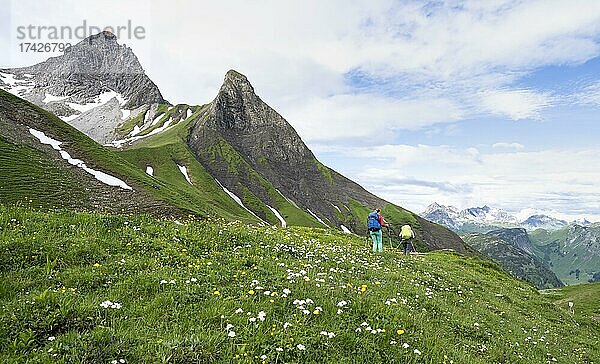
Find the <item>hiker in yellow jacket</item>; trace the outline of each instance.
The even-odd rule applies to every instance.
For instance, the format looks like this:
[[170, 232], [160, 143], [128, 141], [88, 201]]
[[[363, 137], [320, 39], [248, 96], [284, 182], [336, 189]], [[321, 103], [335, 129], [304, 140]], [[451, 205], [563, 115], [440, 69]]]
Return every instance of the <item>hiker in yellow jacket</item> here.
[[401, 227], [400, 237], [403, 245], [403, 251], [405, 255], [409, 254], [412, 250], [414, 252], [415, 250], [412, 242], [415, 237], [415, 234], [410, 225], [406, 224]]

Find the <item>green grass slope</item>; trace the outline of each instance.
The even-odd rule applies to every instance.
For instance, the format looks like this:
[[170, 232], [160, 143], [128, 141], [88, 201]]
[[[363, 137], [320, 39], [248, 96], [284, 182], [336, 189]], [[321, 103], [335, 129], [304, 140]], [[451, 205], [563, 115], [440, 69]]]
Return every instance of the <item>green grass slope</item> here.
[[[0, 90], [0, 167], [0, 203], [9, 204], [19, 203], [44, 208], [71, 208], [81, 210], [98, 210], [114, 212], [125, 212], [143, 211], [159, 215], [168, 214], [184, 215], [192, 213], [204, 216], [222, 217], [231, 220], [238, 219], [249, 222], [259, 222], [256, 218], [235, 204], [222, 190], [210, 185], [202, 193], [197, 189], [191, 189], [173, 161], [170, 171], [159, 168], [158, 173], [171, 174], [177, 178], [156, 179], [144, 173], [145, 168], [130, 162], [115, 152], [104, 147], [53, 115], [26, 101]], [[133, 187], [133, 192], [125, 192], [116, 187], [106, 186], [78, 168], [69, 164], [60, 157], [58, 152], [42, 144], [29, 133], [29, 127], [44, 132], [47, 136], [63, 142], [62, 146], [72, 157], [84, 160], [87, 166], [116, 176]], [[189, 162], [191, 179], [207, 180], [206, 174], [191, 155], [179, 150], [172, 151], [161, 149], [155, 158], [160, 159], [168, 155], [178, 156], [181, 163]]]
[[418, 256], [404, 256], [388, 249], [383, 255], [372, 255], [362, 239], [326, 230], [295, 227], [286, 229], [192, 221], [183, 224], [141, 216], [124, 216], [63, 212], [45, 214], [22, 208], [0, 208], [0, 358], [0, 362], [70, 362], [105, 363], [122, 359], [129, 363], [148, 362], [196, 363], [203, 362], [279, 363], [345, 362], [436, 363], [546, 363], [591, 363], [600, 361], [599, 322], [569, 314], [563, 304], [558, 306], [530, 286], [510, 277], [490, 261], [439, 252]]
[[569, 309], [569, 302], [573, 302], [573, 306], [570, 312], [571, 312], [574, 317], [582, 321], [594, 320], [600, 323], [600, 283], [593, 283], [589, 284], [582, 284], [569, 286], [558, 289], [553, 289], [545, 290], [541, 292], [548, 297], [558, 306], [565, 309]]
[[[136, 143], [132, 147], [116, 151], [119, 155], [133, 164], [138, 166], [139, 170], [144, 171], [148, 165], [154, 169], [153, 177], [168, 186], [182, 195], [184, 201], [179, 202], [202, 207], [204, 214], [221, 217], [230, 220], [238, 219], [249, 222], [259, 222], [256, 218], [227, 195], [214, 179], [195, 158], [184, 142], [189, 132], [190, 123], [197, 117], [202, 117], [203, 108], [199, 108], [188, 119], [161, 133], [147, 137]], [[178, 164], [186, 167], [191, 183], [189, 183], [179, 169]]]
[[529, 233], [529, 235], [535, 254], [547, 264], [565, 284], [580, 284], [595, 280], [594, 277], [600, 275], [600, 224], [594, 224], [588, 227], [583, 227], [576, 225], [571, 225], [559, 230], [551, 231], [539, 229]]
[[[89, 210], [120, 211], [146, 211], [160, 214], [171, 213], [179, 214], [181, 210], [162, 201], [171, 198], [169, 191], [126, 161], [97, 143], [55, 116], [24, 100], [0, 90], [0, 161], [0, 202], [9, 204], [17, 202], [43, 208], [64, 207]], [[59, 156], [58, 152], [40, 142], [29, 133], [29, 127], [43, 132], [48, 136], [64, 143], [60, 146], [73, 157], [84, 160], [87, 166], [107, 173], [123, 180], [133, 187], [133, 191], [127, 192], [118, 188], [104, 185], [82, 170], [69, 164]]]
[[469, 245], [485, 256], [491, 259], [506, 269], [513, 276], [531, 283], [539, 289], [547, 288], [562, 287], [563, 285], [556, 275], [535, 256], [510, 242], [497, 236], [486, 234], [471, 233], [462, 235], [462, 239]]
[[228, 185], [235, 185], [235, 191], [245, 205], [253, 211], [262, 219], [274, 225], [280, 225], [279, 220], [267, 205], [277, 209], [288, 225], [312, 227], [325, 227], [309, 214], [296, 206], [285, 198], [272, 184], [259, 173], [236, 151], [234, 147], [221, 136], [215, 133], [211, 138], [207, 138], [207, 143], [197, 154], [199, 160], [217, 170], [226, 172], [226, 176], [231, 181]]

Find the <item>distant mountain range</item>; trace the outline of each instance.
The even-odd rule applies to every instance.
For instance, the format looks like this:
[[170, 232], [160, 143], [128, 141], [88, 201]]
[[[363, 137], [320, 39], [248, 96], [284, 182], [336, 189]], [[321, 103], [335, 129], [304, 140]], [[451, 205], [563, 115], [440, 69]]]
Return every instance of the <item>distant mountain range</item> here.
[[500, 264], [508, 271], [517, 277], [531, 282], [539, 288], [550, 286], [556, 286], [556, 280], [547, 272], [551, 271], [563, 284], [575, 284], [593, 282], [600, 282], [600, 222], [585, 227], [573, 224], [558, 230], [550, 230], [539, 229], [529, 232], [522, 228], [503, 228], [484, 233], [466, 233], [461, 235], [464, 241], [479, 252]]
[[463, 240], [468, 244], [480, 252], [505, 268], [509, 273], [517, 278], [525, 280], [531, 283], [539, 289], [554, 288], [563, 286], [562, 282], [550, 268], [545, 263], [532, 253], [533, 249], [532, 244], [525, 229], [519, 228], [512, 228], [508, 229], [500, 229], [489, 232], [487, 234], [473, 233], [466, 234], [462, 236]]
[[[569, 225], [569, 222], [542, 214], [533, 215], [524, 220], [520, 221], [513, 215], [506, 211], [488, 206], [468, 208], [463, 210], [460, 210], [452, 206], [446, 206], [434, 203], [426, 208], [420, 215], [429, 220], [438, 223], [458, 232], [486, 232], [504, 227], [517, 227], [529, 230], [541, 229], [550, 230], [555, 230], [563, 228]], [[572, 223], [582, 226], [589, 226], [591, 223], [585, 219], [581, 221], [573, 221]]]
[[552, 269], [565, 284], [574, 284], [592, 282], [600, 282], [600, 223], [595, 223], [588, 226], [573, 224], [558, 230], [550, 231], [540, 229], [528, 233], [532, 244], [532, 253]]
[[513, 215], [503, 210], [486, 206], [460, 210], [452, 206], [444, 206], [433, 202], [420, 216], [447, 227], [458, 233], [467, 244], [489, 258], [495, 261], [516, 277], [527, 280], [539, 288], [559, 286], [557, 282], [568, 284], [573, 284], [600, 281], [600, 223], [591, 223], [585, 219], [571, 222], [540, 214], [533, 215], [524, 220], [520, 221]]
[[182, 215], [190, 213], [208, 218], [236, 219], [257, 224], [320, 227], [365, 234], [367, 214], [375, 207], [381, 208], [388, 221], [397, 225], [408, 223], [415, 227], [421, 249], [451, 249], [464, 254], [475, 253], [455, 233], [374, 195], [357, 184], [319, 162], [289, 123], [258, 96], [247, 78], [234, 70], [227, 72], [220, 90], [213, 100], [201, 105], [171, 104], [165, 100], [157, 86], [148, 78], [134, 53], [109, 32], [103, 32], [81, 41], [64, 54], [29, 67], [0, 70], [0, 113], [0, 160], [7, 160], [0, 167], [0, 203], [26, 201], [34, 205], [94, 210], [165, 212]]

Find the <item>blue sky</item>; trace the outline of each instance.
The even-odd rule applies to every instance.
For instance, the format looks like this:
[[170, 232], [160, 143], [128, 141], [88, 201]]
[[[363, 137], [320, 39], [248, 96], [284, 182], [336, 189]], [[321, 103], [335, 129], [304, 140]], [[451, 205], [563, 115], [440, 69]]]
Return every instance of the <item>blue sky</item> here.
[[19, 53], [15, 30], [18, 25], [80, 25], [83, 20], [98, 26], [126, 24], [128, 20], [146, 29], [146, 39], [120, 39], [133, 48], [148, 74], [171, 102], [199, 104], [211, 101], [230, 67], [247, 75], [260, 97], [282, 114], [324, 162], [379, 195], [417, 212], [433, 201], [462, 208], [486, 204], [519, 213], [544, 212], [568, 219], [584, 217], [600, 221], [600, 126], [600, 1], [577, 0], [401, 1], [267, 1], [253, 2], [231, 1], [105, 1], [101, 3], [64, 0], [59, 5], [28, 0], [14, 0], [0, 10], [1, 29], [0, 46], [9, 51], [0, 55], [1, 66], [22, 66], [42, 61], [50, 55]]

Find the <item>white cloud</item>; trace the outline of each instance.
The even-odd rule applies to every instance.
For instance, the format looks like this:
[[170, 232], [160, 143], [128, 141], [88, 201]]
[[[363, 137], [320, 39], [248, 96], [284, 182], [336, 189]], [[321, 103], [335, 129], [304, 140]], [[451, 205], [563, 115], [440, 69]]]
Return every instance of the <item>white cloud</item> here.
[[347, 148], [344, 153], [355, 156], [358, 166], [368, 164], [368, 168], [347, 168], [341, 172], [359, 182], [369, 190], [389, 200], [418, 212], [434, 201], [460, 207], [471, 207], [485, 203], [510, 210], [517, 211], [527, 207], [545, 211], [561, 211], [564, 215], [575, 216], [586, 215], [589, 219], [600, 218], [600, 161], [597, 157], [600, 153], [600, 148], [578, 149], [553, 149], [531, 152], [520, 152], [486, 153], [472, 148], [460, 149], [447, 146], [428, 146], [387, 145], [379, 147]]
[[424, 100], [412, 99], [407, 100], [386, 98], [373, 95], [359, 94], [357, 95], [337, 95], [325, 98], [313, 98], [293, 106], [284, 116], [294, 124], [303, 138], [310, 142], [317, 141], [340, 140], [358, 138], [364, 138], [372, 143], [378, 140], [387, 140], [394, 135], [388, 132], [400, 129], [408, 130], [417, 129], [430, 124], [456, 121], [462, 117], [462, 110], [450, 100], [444, 99], [428, 99]]
[[499, 114], [507, 116], [514, 120], [527, 119], [536, 119], [540, 117], [540, 111], [551, 104], [551, 96], [546, 93], [539, 93], [528, 90], [497, 90], [493, 91], [487, 91], [482, 93], [482, 104], [487, 110], [495, 114]]
[[494, 148], [511, 149], [520, 150], [525, 148], [526, 147], [522, 144], [514, 142], [513, 143], [503, 142], [497, 142], [499, 143], [495, 143], [491, 146]]
[[[358, 101], [372, 102], [383, 109], [376, 118], [381, 132], [401, 128], [411, 129], [489, 112], [516, 119], [535, 118], [552, 103], [549, 95], [531, 90], [512, 89], [509, 83], [539, 66], [580, 63], [600, 53], [596, 40], [600, 29], [600, 2], [592, 0], [558, 1], [466, 1], [458, 3], [434, 2], [430, 3], [382, 1], [277, 1], [253, 2], [227, 1], [212, 2], [178, 1], [167, 3], [156, 0], [150, 2], [109, 0], [82, 6], [80, 2], [65, 0], [59, 5], [28, 0], [11, 0], [9, 8], [12, 26], [27, 24], [51, 25], [80, 24], [83, 18], [96, 25], [125, 24], [129, 18], [147, 29], [147, 40], [129, 42], [151, 77], [171, 102], [206, 103], [214, 97], [227, 70], [233, 68], [247, 74], [262, 97], [285, 116], [302, 117], [293, 121], [299, 129], [310, 130], [325, 119], [324, 109], [331, 110], [335, 119], [341, 116], [355, 90], [343, 77], [350, 70], [362, 70], [376, 79], [390, 80], [389, 91], [404, 94], [397, 103], [381, 95], [365, 96], [356, 96]], [[42, 60], [46, 55], [20, 54], [14, 32], [2, 35], [3, 42], [10, 38], [9, 53], [0, 56], [0, 64], [18, 66]], [[440, 106], [440, 100], [450, 105], [445, 112]], [[414, 113], [410, 119], [401, 113], [406, 110]], [[311, 105], [320, 111], [311, 115]], [[304, 111], [298, 105], [307, 100]], [[348, 138], [343, 129], [339, 138]], [[328, 133], [331, 140], [337, 133]], [[392, 118], [398, 108], [400, 115]]]
[[600, 82], [594, 82], [594, 83], [585, 87], [579, 92], [573, 95], [573, 101], [580, 104], [587, 105], [593, 105], [600, 106]]

